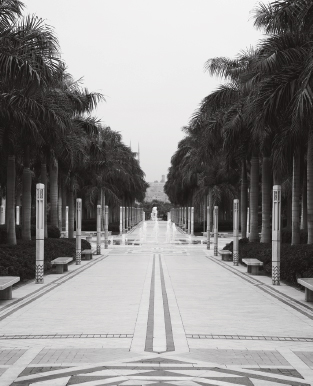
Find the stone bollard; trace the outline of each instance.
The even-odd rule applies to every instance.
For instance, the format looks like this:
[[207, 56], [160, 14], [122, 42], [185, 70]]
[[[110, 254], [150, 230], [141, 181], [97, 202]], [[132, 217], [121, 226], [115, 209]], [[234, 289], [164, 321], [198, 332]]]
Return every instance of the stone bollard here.
[[76, 265], [80, 265], [81, 263], [81, 221], [82, 203], [82, 199], [77, 198], [76, 201]]
[[20, 225], [20, 207], [18, 206], [16, 206], [16, 225]]
[[194, 207], [191, 207], [191, 230], [190, 232], [191, 236], [194, 236]]
[[105, 249], [108, 249], [108, 206], [105, 206], [105, 223], [104, 227], [105, 233]]
[[214, 256], [218, 256], [218, 206], [214, 206], [214, 240]]
[[65, 237], [68, 238], [69, 232], [69, 208], [70, 207], [66, 206], [66, 211], [65, 226]]
[[40, 183], [36, 185], [36, 260], [35, 283], [38, 284], [44, 284], [44, 227], [45, 223], [44, 208], [44, 192], [45, 188], [44, 184]]
[[186, 233], [190, 234], [191, 232], [191, 207], [188, 207], [188, 232]]
[[273, 188], [273, 198], [272, 221], [272, 285], [280, 285], [280, 268], [281, 234], [281, 186], [276, 184]]
[[239, 263], [239, 199], [234, 199], [233, 206], [233, 265], [238, 267]]
[[101, 253], [101, 213], [102, 209], [101, 205], [97, 205], [97, 255], [100, 255]]
[[211, 232], [210, 227], [210, 208], [211, 207], [207, 206], [207, 248], [209, 251], [210, 247], [210, 230]]

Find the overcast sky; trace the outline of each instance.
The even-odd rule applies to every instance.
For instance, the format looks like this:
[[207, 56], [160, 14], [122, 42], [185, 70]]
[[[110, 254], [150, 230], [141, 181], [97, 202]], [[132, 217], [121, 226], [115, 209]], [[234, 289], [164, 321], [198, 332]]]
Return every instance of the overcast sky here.
[[205, 61], [212, 57], [223, 56], [232, 57], [242, 50], [256, 43], [263, 35], [254, 28], [251, 11], [258, 2], [254, 0], [82, 0], [24, 0], [26, 7], [26, 13], [34, 13], [43, 18], [55, 29], [60, 43], [62, 56], [74, 78], [84, 77], [84, 84], [89, 90], [104, 93], [106, 100], [98, 108], [96, 114], [104, 123], [122, 134], [124, 143], [131, 146], [134, 152], [140, 143], [140, 159], [147, 181], [160, 180], [162, 174], [167, 174], [170, 163], [170, 159], [184, 135], [181, 128], [188, 123], [190, 117], [202, 99], [217, 87], [221, 80], [212, 78], [203, 70]]

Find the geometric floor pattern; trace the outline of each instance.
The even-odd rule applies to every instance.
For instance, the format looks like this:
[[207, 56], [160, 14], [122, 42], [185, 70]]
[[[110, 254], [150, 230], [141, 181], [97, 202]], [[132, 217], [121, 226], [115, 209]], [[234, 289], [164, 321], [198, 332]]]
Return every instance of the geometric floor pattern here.
[[13, 384], [15, 386], [55, 386], [76, 385], [89, 386], [112, 385], [126, 385], [130, 386], [147, 385], [169, 385], [182, 386], [205, 385], [228, 386], [234, 385], [257, 386], [308, 385], [298, 371], [289, 366], [270, 366], [261, 368], [255, 366], [245, 367], [233, 365], [222, 366], [215, 363], [201, 362], [180, 359], [156, 356], [149, 358], [136, 358], [122, 362], [112, 362], [100, 364], [81, 366], [61, 366], [38, 367], [30, 366], [24, 369]]

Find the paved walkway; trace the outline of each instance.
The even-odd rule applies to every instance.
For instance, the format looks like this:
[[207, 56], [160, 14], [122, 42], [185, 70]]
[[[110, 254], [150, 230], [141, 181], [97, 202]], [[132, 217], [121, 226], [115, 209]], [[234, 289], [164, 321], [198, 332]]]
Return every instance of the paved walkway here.
[[[220, 386], [241, 385], [313, 385], [313, 304], [305, 303], [303, 292], [285, 285], [273, 287], [268, 277], [248, 275], [244, 266], [234, 267], [231, 262], [223, 262], [206, 249], [206, 245], [190, 243], [190, 238], [178, 231], [174, 235], [167, 230], [167, 222], [145, 222], [127, 236], [129, 245], [121, 246], [116, 245], [91, 261], [84, 261], [81, 266], [70, 265], [68, 273], [61, 275], [47, 275], [43, 285], [28, 284], [13, 290], [13, 301], [0, 302], [0, 386], [19, 385], [54, 386], [77, 385], [89, 386], [104, 385], [216, 385]], [[219, 242], [221, 248], [231, 239], [221, 238]]]

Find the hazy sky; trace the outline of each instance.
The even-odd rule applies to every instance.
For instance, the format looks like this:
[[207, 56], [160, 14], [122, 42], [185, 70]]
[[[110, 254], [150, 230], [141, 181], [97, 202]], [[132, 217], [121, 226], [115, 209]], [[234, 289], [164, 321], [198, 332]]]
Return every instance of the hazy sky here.
[[170, 165], [170, 159], [184, 135], [181, 128], [188, 123], [190, 116], [203, 98], [216, 88], [220, 80], [211, 78], [203, 69], [205, 61], [212, 57], [221, 56], [233, 57], [243, 49], [255, 44], [263, 35], [253, 27], [251, 11], [258, 2], [253, 0], [78, 0], [24, 0], [27, 13], [34, 13], [43, 18], [55, 28], [60, 44], [63, 58], [74, 78], [84, 77], [84, 84], [89, 90], [104, 93], [106, 100], [98, 108], [96, 114], [104, 123], [122, 134], [124, 143], [129, 145], [130, 141], [135, 152], [139, 142], [141, 165], [148, 181], [160, 180], [162, 174], [166, 174]]

